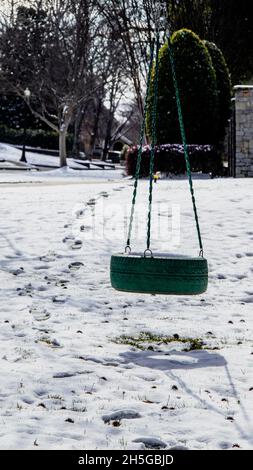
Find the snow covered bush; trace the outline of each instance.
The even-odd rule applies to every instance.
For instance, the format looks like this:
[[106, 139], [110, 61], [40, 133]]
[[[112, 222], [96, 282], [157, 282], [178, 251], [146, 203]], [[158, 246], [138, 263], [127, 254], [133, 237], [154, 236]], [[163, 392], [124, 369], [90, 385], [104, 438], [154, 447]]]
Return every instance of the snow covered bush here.
[[[184, 174], [186, 170], [186, 167], [184, 155], [184, 149], [182, 144], [163, 144], [155, 147], [155, 161], [154, 172], [159, 171], [167, 174], [171, 173], [176, 174]], [[213, 172], [215, 174], [220, 174], [222, 170], [221, 161], [219, 155], [216, 151], [215, 147], [207, 145], [192, 145], [194, 144], [188, 146], [191, 167], [193, 171], [201, 171], [205, 173]], [[127, 175], [134, 175], [136, 170], [136, 165], [139, 147], [136, 146], [129, 149], [126, 160]], [[149, 176], [150, 156], [150, 146], [145, 146], [143, 147], [140, 176]]]

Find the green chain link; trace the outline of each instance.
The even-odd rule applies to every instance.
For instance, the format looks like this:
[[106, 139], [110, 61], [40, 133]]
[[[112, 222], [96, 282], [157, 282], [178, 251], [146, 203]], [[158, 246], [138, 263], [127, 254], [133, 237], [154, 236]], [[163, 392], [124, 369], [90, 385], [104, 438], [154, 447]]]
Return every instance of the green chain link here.
[[145, 100], [143, 119], [140, 136], [140, 140], [136, 168], [135, 179], [131, 210], [129, 227], [127, 240], [127, 244], [126, 249], [130, 247], [132, 230], [133, 222], [135, 207], [137, 192], [139, 176], [140, 176], [141, 163], [143, 147], [144, 138], [146, 125], [146, 121], [148, 105], [149, 96], [151, 83], [152, 70], [153, 66], [155, 42], [154, 38], [151, 45], [150, 60], [149, 69], [147, 82], [147, 86]]
[[158, 92], [158, 83], [159, 61], [159, 32], [157, 32], [156, 43], [156, 51], [155, 66], [154, 89], [154, 94], [152, 112], [152, 137], [150, 157], [150, 164], [149, 187], [149, 206], [148, 215], [147, 238], [147, 250], [150, 250], [151, 228], [152, 209], [153, 189], [153, 179], [154, 167], [155, 151], [155, 147], [157, 143], [157, 127], [156, 129], [157, 121], [157, 114]]
[[203, 247], [200, 229], [197, 210], [194, 192], [192, 179], [191, 168], [189, 159], [188, 148], [186, 140], [186, 136], [183, 118], [181, 102], [179, 90], [177, 81], [173, 48], [170, 38], [168, 38], [169, 54], [170, 61], [172, 72], [174, 86], [175, 90], [176, 98], [178, 113], [180, 128], [181, 135], [184, 148], [184, 153], [186, 164], [187, 173], [189, 181], [191, 195], [196, 225], [199, 243], [200, 249], [200, 255], [203, 256]]

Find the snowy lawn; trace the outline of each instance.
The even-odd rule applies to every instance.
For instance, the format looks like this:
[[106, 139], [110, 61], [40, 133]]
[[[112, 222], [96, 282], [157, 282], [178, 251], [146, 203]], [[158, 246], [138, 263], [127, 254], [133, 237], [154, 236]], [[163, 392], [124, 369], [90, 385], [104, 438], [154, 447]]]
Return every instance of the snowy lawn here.
[[[6, 184], [9, 182], [17, 183], [26, 182], [43, 182], [49, 184], [56, 184], [63, 181], [65, 183], [82, 182], [83, 178], [88, 179], [106, 179], [104, 180], [122, 178], [122, 169], [112, 169], [100, 170], [97, 166], [90, 163], [90, 169], [86, 169], [78, 163], [73, 162], [73, 160], [68, 160], [71, 166], [66, 169], [50, 169], [60, 164], [59, 163], [59, 158], [43, 154], [33, 153], [26, 151], [26, 155], [27, 163], [20, 162], [22, 152], [14, 146], [2, 143], [0, 143], [0, 180]], [[48, 165], [49, 171], [37, 172], [33, 165]], [[15, 167], [15, 171], [10, 171], [11, 167]], [[27, 167], [30, 168], [27, 172]], [[20, 171], [17, 169], [20, 167]]]
[[[205, 449], [253, 449], [253, 269], [252, 180], [201, 179], [194, 181], [206, 256], [209, 262], [210, 278], [208, 292], [198, 297], [153, 296], [118, 293], [110, 288], [109, 271], [110, 254], [123, 249], [125, 224], [132, 192], [132, 180], [82, 179], [58, 178], [40, 175], [1, 175], [0, 266], [0, 365], [1, 371], [0, 394], [0, 449], [120, 449], [170, 448]], [[153, 248], [196, 255], [198, 249], [187, 180], [163, 180], [154, 187], [154, 231], [163, 229], [169, 220], [167, 243], [164, 233], [160, 241], [154, 240]], [[144, 204], [147, 200], [147, 181], [140, 181], [139, 201]], [[167, 206], [177, 227], [174, 239], [169, 236], [171, 220], [165, 210]], [[181, 222], [180, 241], [178, 237], [179, 212]], [[10, 184], [15, 178], [24, 184]], [[96, 218], [101, 213], [105, 213], [105, 220]], [[188, 343], [180, 342], [181, 338], [191, 338]], [[145, 222], [144, 205], [141, 220]], [[144, 248], [139, 239], [137, 248]]]

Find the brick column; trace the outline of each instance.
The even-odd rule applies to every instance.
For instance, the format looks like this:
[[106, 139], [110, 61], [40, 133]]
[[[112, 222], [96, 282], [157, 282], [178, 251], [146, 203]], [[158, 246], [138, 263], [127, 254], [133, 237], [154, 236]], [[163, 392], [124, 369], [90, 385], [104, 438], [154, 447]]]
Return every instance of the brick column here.
[[239, 85], [234, 87], [235, 95], [235, 111], [236, 133], [236, 177], [253, 177], [253, 85]]

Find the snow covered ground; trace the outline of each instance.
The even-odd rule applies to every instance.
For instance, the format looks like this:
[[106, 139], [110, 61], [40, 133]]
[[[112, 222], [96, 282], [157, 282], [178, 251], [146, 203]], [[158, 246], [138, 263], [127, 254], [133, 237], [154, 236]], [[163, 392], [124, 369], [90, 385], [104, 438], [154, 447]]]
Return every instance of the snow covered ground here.
[[[17, 183], [24, 182], [43, 182], [51, 185], [50, 180], [53, 180], [53, 184], [63, 181], [66, 183], [80, 182], [84, 179], [113, 179], [122, 178], [122, 169], [113, 169], [99, 170], [97, 165], [95, 165], [89, 162], [90, 169], [88, 169], [73, 160], [69, 161], [71, 168], [63, 169], [53, 168], [59, 164], [59, 158], [57, 157], [26, 151], [26, 155], [27, 163], [20, 162], [22, 152], [14, 146], [3, 143], [0, 143], [0, 173], [5, 184], [9, 182]], [[48, 171], [38, 172], [33, 166], [36, 165], [48, 165]], [[31, 170], [27, 171], [27, 167], [31, 167]], [[20, 167], [20, 171], [16, 168]], [[15, 172], [13, 169], [15, 166]]]
[[[206, 257], [209, 261], [210, 281], [207, 293], [197, 297], [154, 296], [118, 293], [110, 287], [109, 272], [110, 254], [124, 248], [126, 224], [132, 192], [132, 181], [121, 179], [119, 174], [90, 178], [59, 175], [59, 171], [54, 174], [0, 174], [0, 249], [0, 371], [0, 449], [143, 449], [150, 448], [225, 449], [253, 449], [253, 272], [252, 179], [196, 179], [195, 186]], [[154, 250], [196, 254], [198, 249], [187, 180], [163, 180], [154, 186]], [[141, 181], [139, 192], [139, 228], [136, 249], [144, 248], [141, 225], [145, 223], [144, 209], [147, 198], [147, 181]], [[200, 338], [204, 343], [203, 349], [186, 351], [179, 338]], [[134, 338], [144, 333], [158, 335], [159, 341], [148, 340], [139, 347]], [[162, 343], [162, 336], [174, 336], [176, 341], [168, 344]]]

